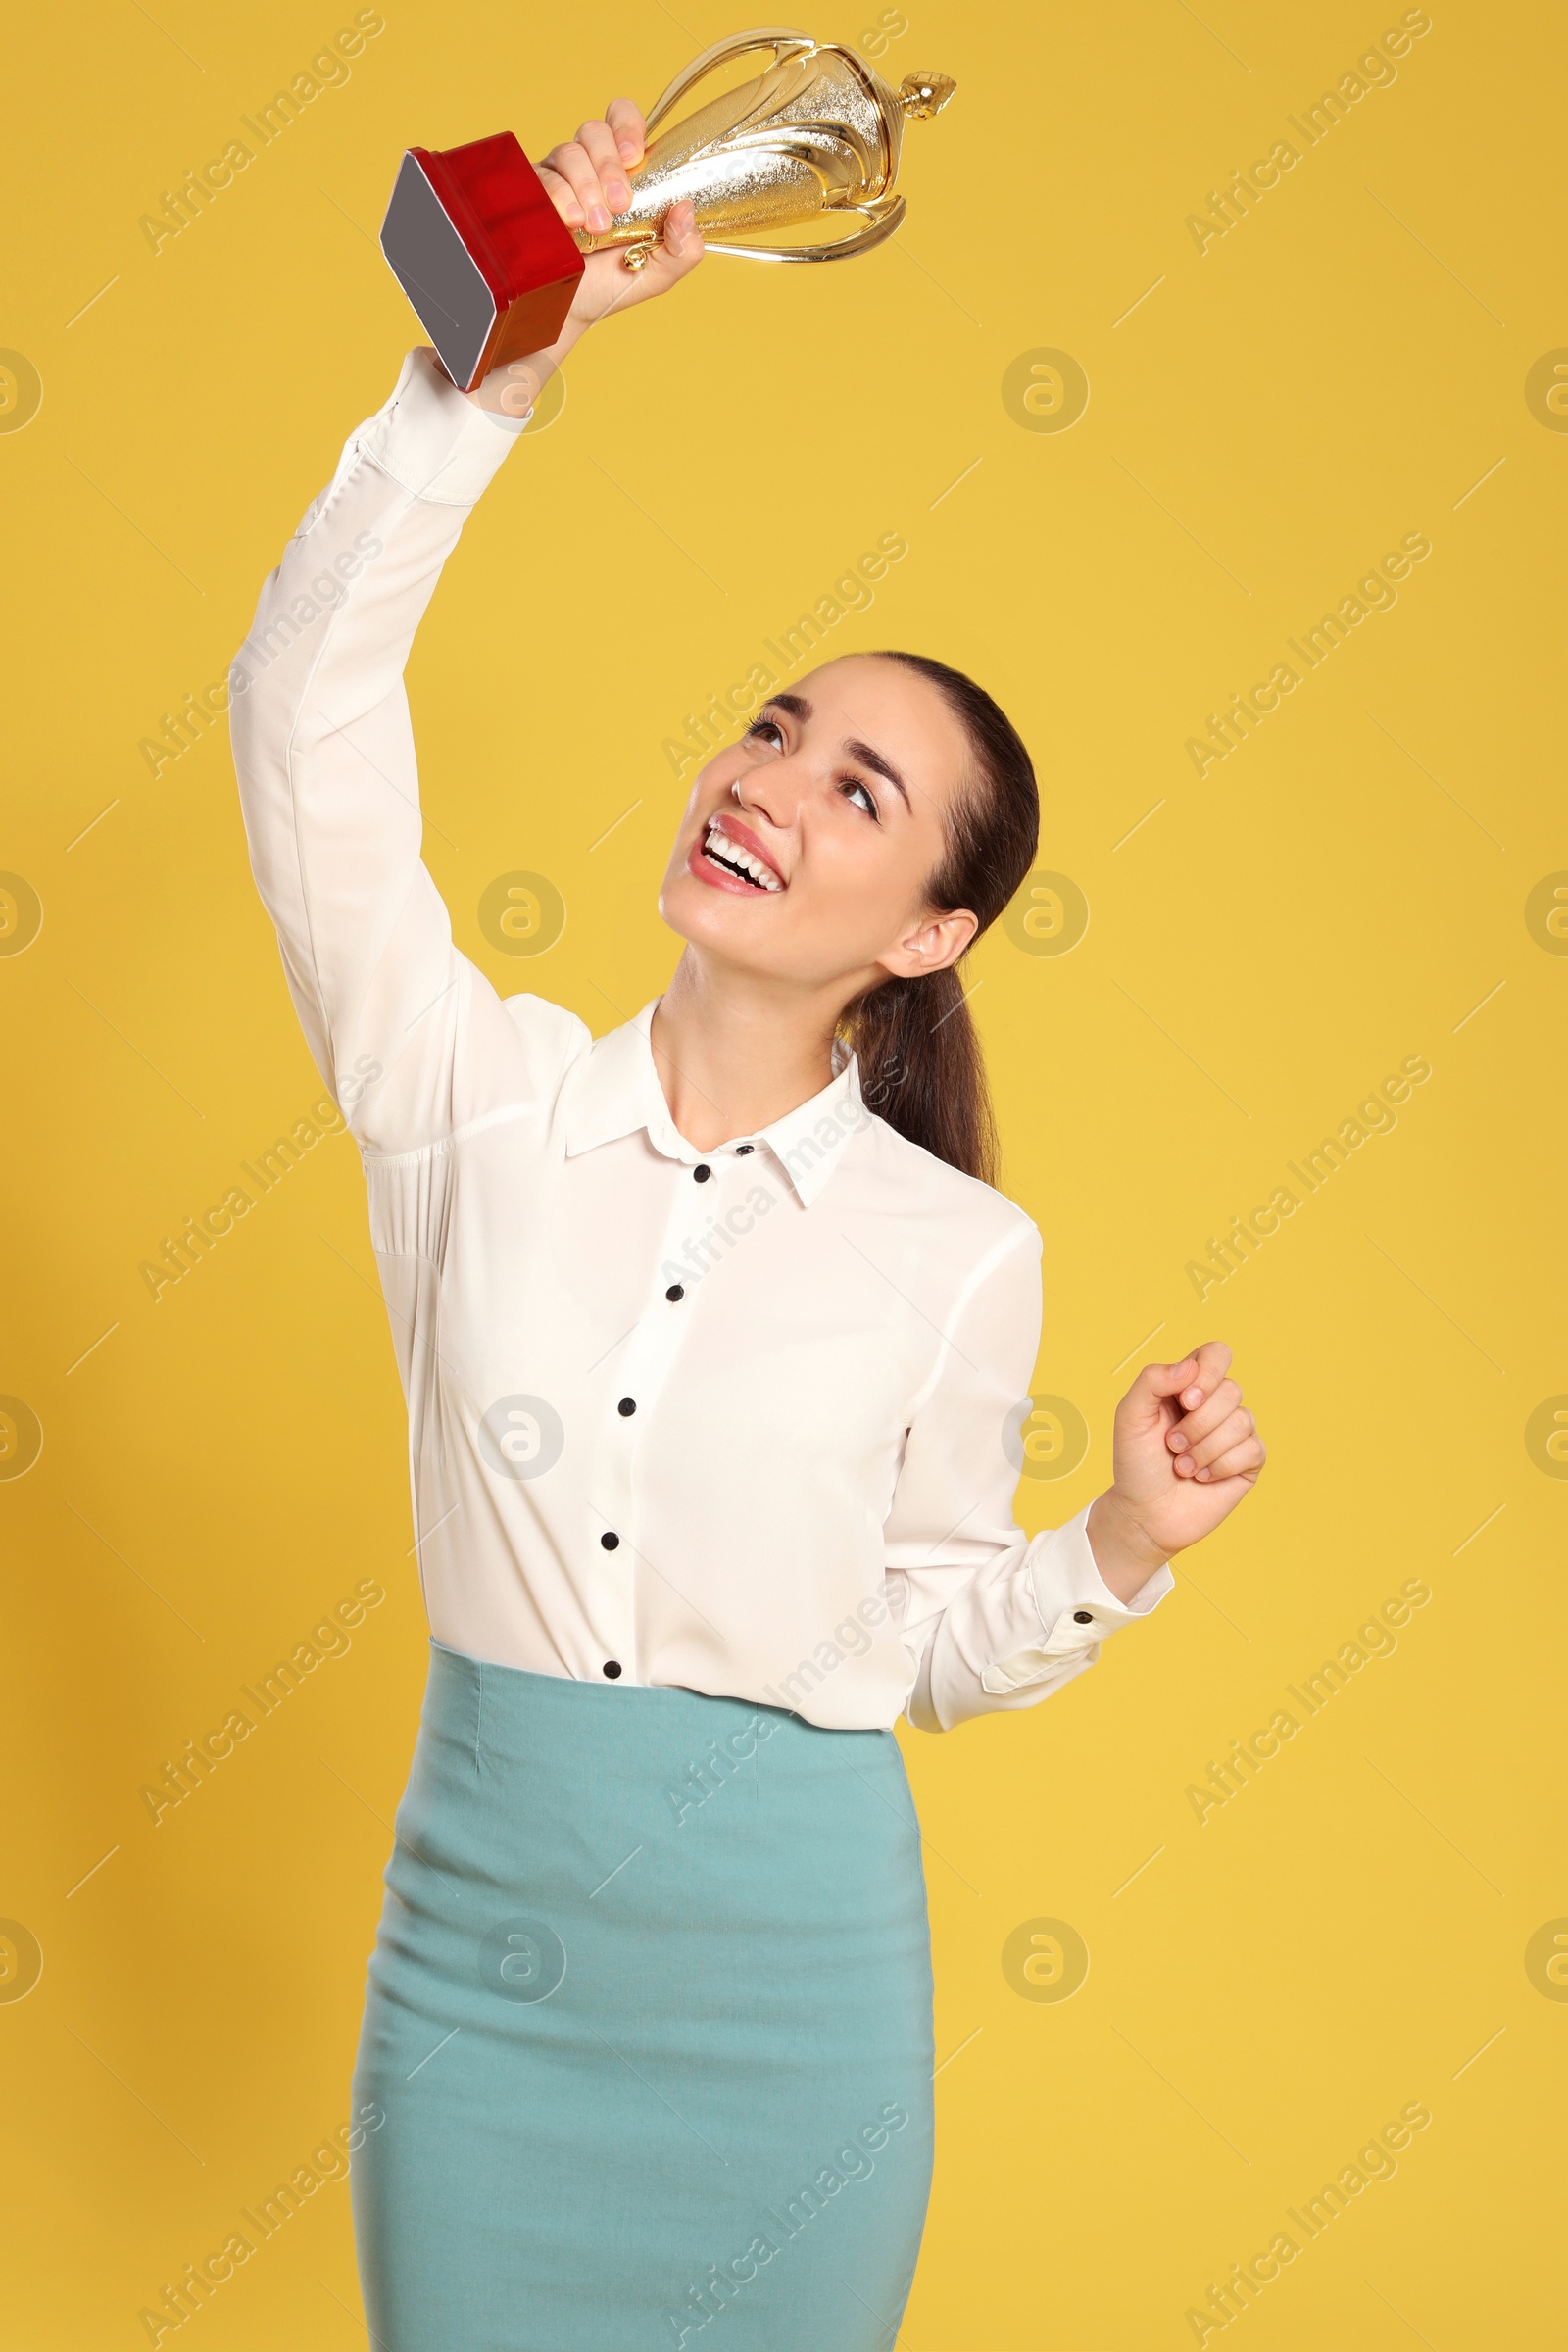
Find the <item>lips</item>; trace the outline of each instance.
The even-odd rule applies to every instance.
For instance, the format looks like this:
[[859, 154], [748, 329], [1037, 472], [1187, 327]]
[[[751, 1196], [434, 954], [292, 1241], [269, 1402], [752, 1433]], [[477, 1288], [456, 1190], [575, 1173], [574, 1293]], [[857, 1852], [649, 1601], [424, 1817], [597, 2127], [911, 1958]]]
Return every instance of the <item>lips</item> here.
[[781, 894], [787, 886], [757, 835], [749, 828], [725, 814], [710, 817], [704, 835], [694, 846], [687, 861], [689, 869], [699, 878], [715, 887], [753, 895], [772, 896]]

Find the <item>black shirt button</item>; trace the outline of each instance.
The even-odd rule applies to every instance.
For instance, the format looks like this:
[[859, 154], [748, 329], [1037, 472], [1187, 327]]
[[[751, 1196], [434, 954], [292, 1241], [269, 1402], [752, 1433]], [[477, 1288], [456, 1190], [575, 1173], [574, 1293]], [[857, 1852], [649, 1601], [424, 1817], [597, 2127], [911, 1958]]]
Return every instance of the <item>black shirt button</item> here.
[[694, 1179], [697, 1183], [704, 1183], [708, 1181], [711, 1173], [710, 1166], [706, 1164], [699, 1164], [693, 1169]]
[[622, 1397], [618, 1403], [617, 1410], [622, 1417], [629, 1417], [635, 1412], [636, 1408], [635, 1400], [629, 1397]]
[[684, 1296], [683, 1286], [676, 1284], [667, 1289], [665, 1295], [667, 1300], [671, 1302], [678, 1302]]
[[1073, 1621], [1078, 1624], [1090, 1624], [1094, 1622], [1092, 1613], [1084, 1610], [1078, 1610], [1073, 1613]]
[[606, 1662], [603, 1667], [603, 1673], [607, 1679], [614, 1680], [619, 1678], [623, 1670], [619, 1662], [612, 1659]]
[[618, 1547], [620, 1539], [614, 1531], [608, 1531], [603, 1533], [600, 1540], [602, 1547], [609, 1551], [612, 1551]]
[[736, 1155], [740, 1156], [752, 1153], [756, 1148], [750, 1144], [743, 1144], [737, 1148]]

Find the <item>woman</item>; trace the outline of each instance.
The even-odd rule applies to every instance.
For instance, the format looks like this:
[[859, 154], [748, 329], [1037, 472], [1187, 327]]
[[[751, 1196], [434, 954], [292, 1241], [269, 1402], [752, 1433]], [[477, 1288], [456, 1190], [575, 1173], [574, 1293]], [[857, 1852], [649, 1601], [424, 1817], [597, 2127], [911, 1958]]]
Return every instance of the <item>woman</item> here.
[[[371, 2338], [390, 2352], [616, 2352], [692, 2344], [721, 2316], [729, 2347], [848, 2352], [892, 2343], [912, 2277], [931, 2167], [931, 1988], [918, 1834], [892, 1727], [902, 1712], [928, 1731], [1044, 1699], [1172, 1587], [1167, 1557], [1213, 1528], [1253, 1483], [1264, 1454], [1218, 1345], [1142, 1372], [1116, 1414], [1114, 1485], [1068, 1526], [1027, 1542], [1012, 1521], [1021, 1413], [1039, 1336], [1038, 1231], [992, 1188], [984, 1080], [956, 967], [1032, 865], [1038, 809], [1028, 754], [995, 704], [956, 671], [900, 654], [832, 661], [772, 701], [697, 777], [663, 882], [661, 911], [686, 946], [664, 995], [597, 1044], [571, 1012], [526, 994], [502, 1001], [453, 945], [446, 911], [424, 867], [403, 662], [445, 560], [546, 378], [593, 322], [676, 285], [702, 257], [688, 207], [637, 276], [612, 251], [590, 260], [561, 342], [460, 394], [426, 352], [411, 354], [389, 404], [357, 432], [270, 582], [232, 676], [234, 741], [254, 865], [310, 1044], [363, 1146], [374, 1240], [410, 1413], [413, 1489], [433, 1662], [370, 1974], [354, 2096], [384, 2116], [354, 2168], [356, 2222]], [[643, 118], [624, 100], [546, 159], [546, 182], [567, 225], [605, 226], [642, 151]]]

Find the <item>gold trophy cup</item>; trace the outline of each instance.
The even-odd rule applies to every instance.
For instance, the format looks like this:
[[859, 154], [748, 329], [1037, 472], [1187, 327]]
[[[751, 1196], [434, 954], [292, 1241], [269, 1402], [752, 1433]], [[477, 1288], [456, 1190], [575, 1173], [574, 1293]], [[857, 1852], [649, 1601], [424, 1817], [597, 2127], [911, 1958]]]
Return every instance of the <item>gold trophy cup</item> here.
[[[911, 74], [894, 91], [855, 51], [787, 29], [760, 28], [730, 37], [702, 53], [661, 95], [647, 117], [649, 140], [644, 162], [628, 175], [633, 203], [606, 233], [576, 237], [584, 253], [620, 245], [631, 258], [650, 245], [665, 210], [683, 198], [693, 202], [699, 231], [713, 249], [783, 263], [830, 260], [867, 251], [895, 231], [906, 208], [895, 190], [905, 121], [934, 118], [956, 86], [943, 74]], [[701, 81], [743, 56], [770, 52], [771, 62], [760, 74], [708, 102], [662, 132], [659, 126]], [[859, 223], [841, 236], [807, 242], [759, 242], [754, 233], [803, 228], [845, 214]]]
[[[943, 74], [911, 74], [894, 90], [852, 49], [787, 28], [761, 26], [713, 44], [676, 76], [648, 112], [645, 160], [626, 174], [632, 202], [605, 232], [568, 231], [511, 132], [448, 151], [407, 150], [382, 230], [382, 249], [454, 380], [469, 389], [490, 368], [552, 343], [562, 328], [587, 254], [619, 247], [632, 270], [646, 264], [669, 206], [688, 199], [709, 249], [773, 262], [821, 262], [866, 252], [894, 233], [906, 208], [896, 187], [905, 122], [935, 117], [956, 86]], [[672, 112], [701, 82], [753, 56], [767, 60], [760, 72], [670, 122]]]

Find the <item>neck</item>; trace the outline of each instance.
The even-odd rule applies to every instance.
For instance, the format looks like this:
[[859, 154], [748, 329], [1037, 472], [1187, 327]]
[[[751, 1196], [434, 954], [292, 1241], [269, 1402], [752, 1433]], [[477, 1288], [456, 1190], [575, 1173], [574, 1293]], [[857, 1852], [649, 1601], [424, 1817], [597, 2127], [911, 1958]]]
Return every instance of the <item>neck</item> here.
[[841, 984], [819, 991], [755, 974], [715, 968], [688, 946], [654, 1015], [650, 1038], [657, 1073], [676, 1130], [699, 1151], [713, 1150], [733, 1138], [759, 1132], [827, 1087], [832, 1076], [832, 1044], [843, 1001]]

